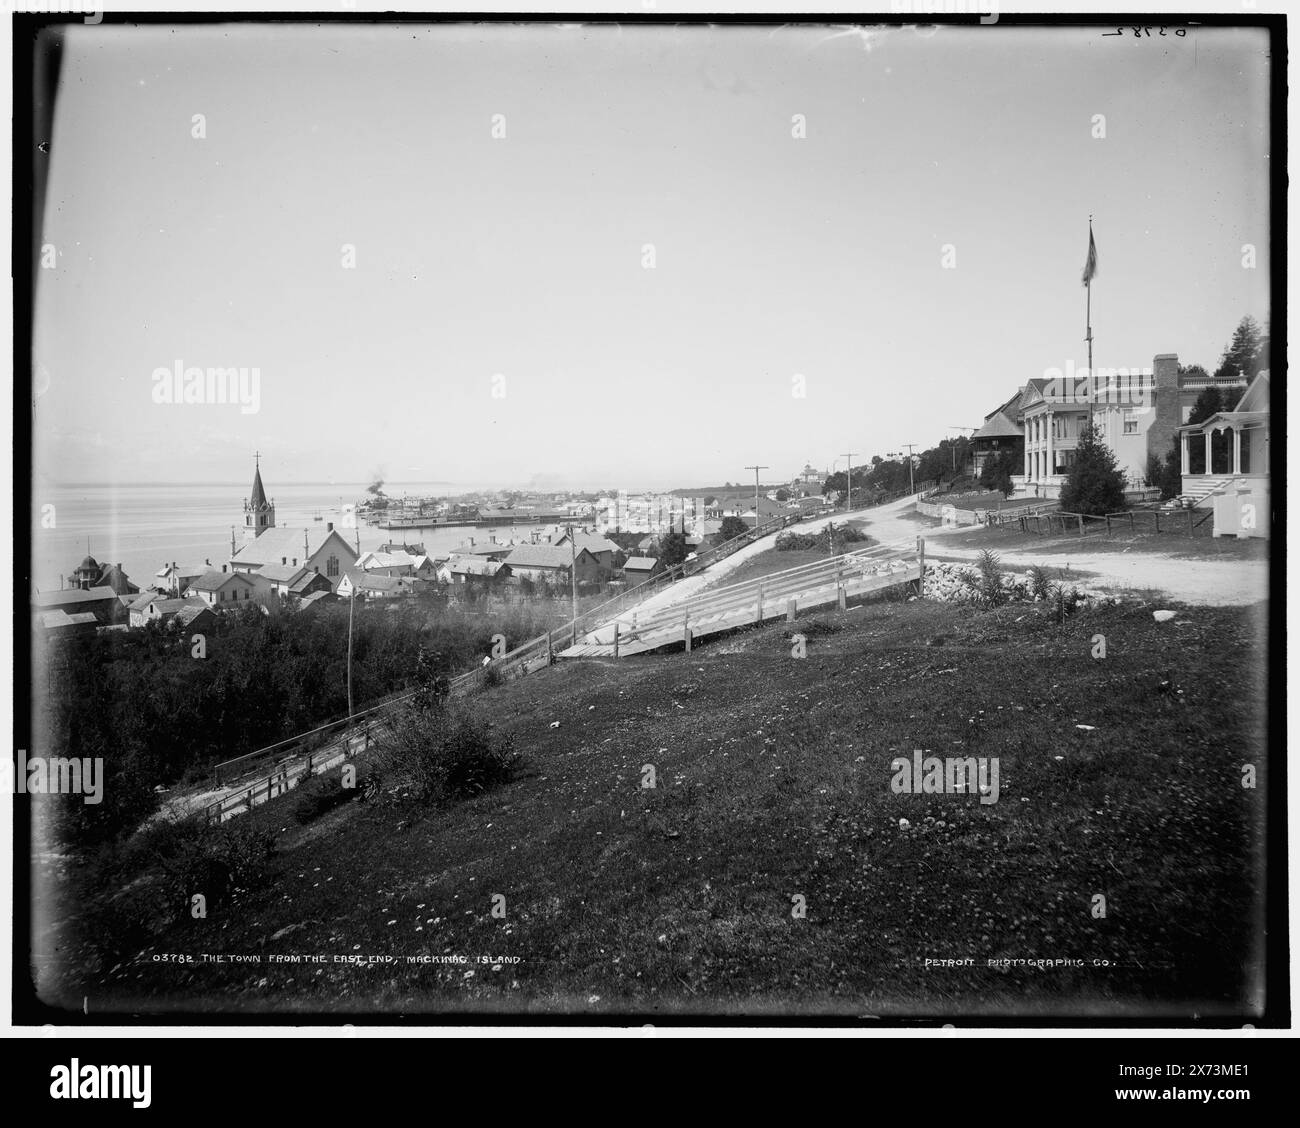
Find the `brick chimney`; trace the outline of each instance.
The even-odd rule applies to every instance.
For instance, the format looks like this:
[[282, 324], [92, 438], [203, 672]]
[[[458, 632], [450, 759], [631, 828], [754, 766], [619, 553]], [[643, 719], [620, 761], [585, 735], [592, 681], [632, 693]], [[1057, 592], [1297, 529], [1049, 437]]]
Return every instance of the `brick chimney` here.
[[1175, 443], [1177, 429], [1182, 423], [1182, 397], [1180, 392], [1178, 371], [1179, 367], [1177, 354], [1157, 354], [1153, 361], [1153, 375], [1154, 417], [1146, 433], [1148, 456], [1155, 455], [1163, 460]]

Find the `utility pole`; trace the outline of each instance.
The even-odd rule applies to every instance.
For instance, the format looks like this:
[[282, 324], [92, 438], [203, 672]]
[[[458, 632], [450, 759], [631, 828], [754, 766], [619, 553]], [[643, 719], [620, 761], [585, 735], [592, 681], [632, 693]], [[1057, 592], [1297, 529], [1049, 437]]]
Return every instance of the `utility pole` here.
[[909, 482], [909, 492], [915, 493], [913, 470], [913, 454], [914, 448], [917, 444], [912, 443], [910, 444], [899, 444], [907, 450], [908, 458]]
[[846, 457], [848, 461], [847, 478], [847, 491], [848, 497], [846, 509], [846, 513], [852, 510], [852, 484], [851, 471], [852, 467], [851, 458], [858, 452], [850, 452], [839, 457]]
[[576, 625], [577, 611], [576, 588], [576, 548], [573, 531], [573, 527], [571, 523], [566, 526], [571, 548], [571, 607], [572, 613], [571, 644], [576, 646]]
[[760, 522], [759, 515], [759, 470], [770, 467], [763, 465], [745, 466], [746, 469], [753, 469], [755, 472], [755, 521], [754, 528], [757, 529]]
[[348, 634], [347, 671], [347, 686], [349, 729], [352, 725], [353, 713], [352, 663], [353, 643], [353, 612], [355, 600], [355, 581], [350, 581]]
[[[969, 431], [974, 433], [979, 429], [954, 425], [950, 425], [948, 430]], [[956, 476], [956, 442], [951, 444], [953, 459], [953, 467], [954, 479]], [[958, 442], [964, 436], [959, 436]]]

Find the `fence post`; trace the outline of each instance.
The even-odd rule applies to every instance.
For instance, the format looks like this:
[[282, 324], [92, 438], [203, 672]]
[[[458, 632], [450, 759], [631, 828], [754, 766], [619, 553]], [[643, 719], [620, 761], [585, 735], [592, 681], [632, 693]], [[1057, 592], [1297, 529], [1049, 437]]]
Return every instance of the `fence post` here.
[[552, 636], [549, 630], [546, 635], [547, 651], [548, 666], [553, 664]]
[[797, 602], [793, 597], [787, 601], [787, 611], [786, 616], [788, 622], [794, 622], [796, 618], [797, 608]]
[[1158, 510], [1154, 510], [1155, 526], [1155, 530], [1157, 534], [1160, 532], [1160, 515]]
[[846, 591], [844, 586], [843, 571], [843, 559], [841, 556], [837, 565], [836, 575], [837, 595], [838, 606], [840, 610], [846, 610]]
[[613, 656], [617, 659], [619, 656], [619, 624], [616, 620], [614, 624], [613, 649]]
[[684, 626], [683, 624], [685, 652], [690, 653], [692, 649], [692, 644], [693, 638], [692, 633], [689, 627], [689, 613], [684, 617]]
[[755, 622], [761, 623], [763, 616], [763, 585], [760, 581], [757, 591], [757, 601]]
[[1084, 536], [1084, 518], [1082, 514], [1078, 515], [1079, 532], [1079, 536], [1082, 537]]
[[1131, 510], [1128, 515], [1130, 520], [1130, 527], [1131, 531], [1135, 531], [1135, 519], [1134, 514]]
[[918, 596], [923, 597], [924, 591], [925, 561], [925, 543], [924, 538], [918, 536], [917, 541], [918, 563], [919, 568], [918, 591]]
[[1107, 533], [1108, 537], [1111, 533], [1111, 518], [1109, 514], [1105, 515]]

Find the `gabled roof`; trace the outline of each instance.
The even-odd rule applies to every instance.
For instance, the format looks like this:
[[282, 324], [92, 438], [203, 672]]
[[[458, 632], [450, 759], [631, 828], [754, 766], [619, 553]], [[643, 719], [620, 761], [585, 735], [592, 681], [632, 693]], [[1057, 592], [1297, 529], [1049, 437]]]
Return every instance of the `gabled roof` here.
[[999, 410], [986, 420], [983, 426], [971, 436], [972, 440], [1011, 437], [1020, 437], [1023, 433], [1023, 427], [1015, 422], [1004, 410]]
[[[594, 555], [603, 552], [619, 552], [619, 546], [600, 534], [584, 530], [574, 529], [573, 542], [578, 548], [585, 548]], [[569, 539], [567, 530], [561, 532], [553, 540], [553, 545], [566, 545]]]
[[348, 561], [356, 559], [356, 553], [338, 531], [319, 528], [304, 529], [281, 526], [266, 530], [253, 540], [240, 547], [232, 558], [233, 563], [248, 567], [277, 564], [283, 559], [289, 564], [296, 559], [300, 565], [317, 552], [332, 538], [336, 538], [342, 551], [346, 552]]
[[1263, 370], [1257, 374], [1247, 387], [1235, 409], [1236, 412], [1259, 411], [1270, 411], [1271, 389], [1270, 370]]
[[[167, 615], [178, 613], [187, 608], [197, 606], [189, 599], [162, 598], [151, 600], [152, 606], [161, 615]], [[199, 606], [206, 610], [207, 605], [200, 602]]]
[[190, 604], [178, 611], [176, 617], [181, 624], [187, 626], [202, 615], [213, 616], [214, 612], [207, 605], [196, 605]]
[[448, 571], [454, 574], [473, 575], [492, 577], [496, 575], [504, 568], [509, 568], [508, 563], [485, 560], [469, 557], [463, 557], [448, 563]]
[[316, 605], [327, 602], [335, 602], [339, 599], [332, 591], [317, 591], [306, 596], [300, 601], [299, 606], [300, 609]]
[[33, 605], [37, 607], [55, 607], [77, 603], [86, 603], [107, 600], [116, 600], [118, 593], [109, 587], [94, 587], [87, 589], [69, 589], [39, 593], [35, 593], [32, 598]]
[[642, 570], [652, 570], [658, 563], [658, 559], [649, 557], [631, 557], [626, 562], [624, 566], [624, 571], [631, 570], [639, 571]]
[[359, 591], [390, 592], [402, 590], [411, 586], [403, 578], [363, 573], [353, 581], [354, 587]]
[[327, 585], [332, 587], [331, 581], [326, 577], [315, 571], [305, 571], [289, 585], [290, 594], [298, 594], [307, 589], [314, 583], [318, 581], [324, 581]]
[[[516, 546], [506, 558], [505, 562], [513, 566], [555, 568], [567, 568], [575, 561], [574, 550], [571, 546], [541, 545], [527, 544]], [[584, 555], [594, 563], [594, 558], [584, 547], [576, 551], [576, 560], [580, 561]]]
[[211, 571], [193, 581], [189, 586], [190, 591], [217, 591], [224, 588], [234, 580], [252, 587], [254, 583], [241, 573]]
[[[306, 569], [302, 564], [296, 565], [267, 564], [261, 567], [256, 574], [269, 581], [276, 583], [290, 583], [300, 576]], [[308, 573], [314, 575], [314, 571]]]

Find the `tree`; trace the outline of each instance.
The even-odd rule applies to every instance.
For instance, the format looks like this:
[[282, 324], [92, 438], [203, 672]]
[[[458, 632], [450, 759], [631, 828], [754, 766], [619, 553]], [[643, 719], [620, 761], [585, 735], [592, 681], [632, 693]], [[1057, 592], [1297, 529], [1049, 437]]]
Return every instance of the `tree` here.
[[750, 525], [739, 517], [729, 516], [723, 519], [719, 530], [715, 537], [715, 543], [720, 544], [749, 532]]
[[986, 458], [981, 468], [980, 483], [986, 489], [1000, 491], [1006, 499], [1015, 491], [1012, 476], [1019, 467], [1020, 462], [1010, 450], [1001, 450], [993, 453]]
[[1252, 378], [1267, 362], [1267, 337], [1253, 317], [1246, 315], [1239, 323], [1215, 373], [1215, 379]]
[[658, 548], [659, 558], [666, 567], [670, 568], [684, 562], [689, 550], [684, 533], [676, 529], [670, 529], [660, 537]]
[[1121, 510], [1125, 503], [1123, 475], [1116, 464], [1115, 456], [1090, 424], [1081, 432], [1075, 452], [1075, 460], [1061, 489], [1060, 502], [1062, 511], [1097, 516]]
[[775, 500], [782, 503], [788, 502], [791, 496], [789, 490], [780, 487], [775, 494]]

